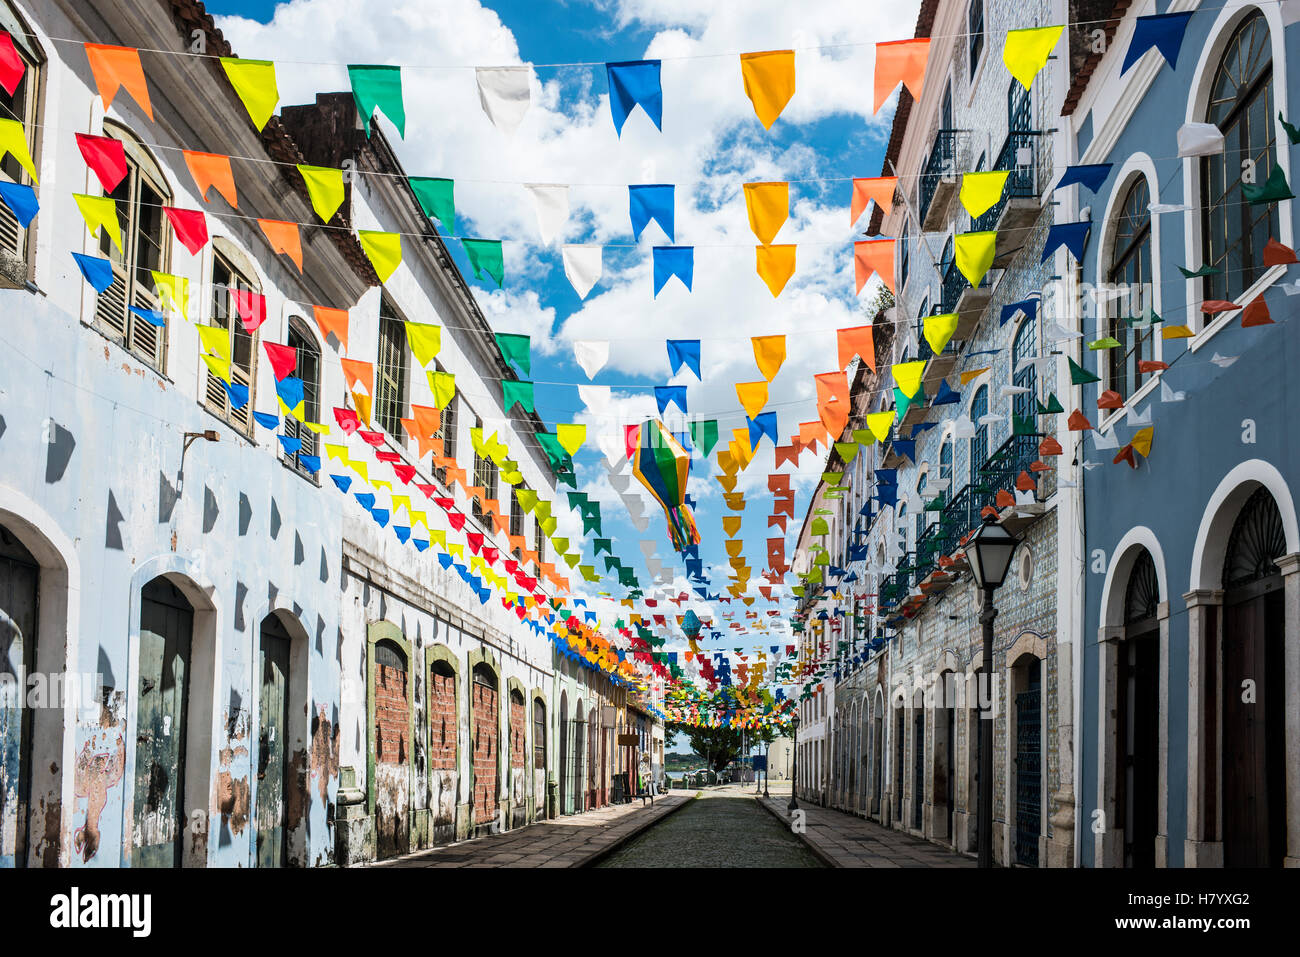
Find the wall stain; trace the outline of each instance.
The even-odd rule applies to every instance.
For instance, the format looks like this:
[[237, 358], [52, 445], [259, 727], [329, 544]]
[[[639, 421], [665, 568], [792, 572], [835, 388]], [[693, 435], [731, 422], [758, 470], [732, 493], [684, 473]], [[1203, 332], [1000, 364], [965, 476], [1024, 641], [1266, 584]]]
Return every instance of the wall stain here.
[[317, 785], [323, 805], [328, 802], [328, 787], [330, 779], [337, 777], [339, 769], [339, 749], [338, 730], [326, 716], [324, 706], [318, 706], [318, 710], [312, 719], [311, 764], [311, 773], [314, 778], [319, 777]]

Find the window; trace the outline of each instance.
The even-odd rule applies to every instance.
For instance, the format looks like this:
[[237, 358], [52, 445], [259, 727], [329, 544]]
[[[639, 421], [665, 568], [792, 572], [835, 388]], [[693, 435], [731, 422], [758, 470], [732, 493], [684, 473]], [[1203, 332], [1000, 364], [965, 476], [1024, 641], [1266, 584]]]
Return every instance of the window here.
[[975, 486], [980, 484], [980, 470], [988, 457], [988, 423], [981, 423], [980, 419], [988, 414], [988, 389], [985, 385], [977, 391], [972, 401], [970, 415], [975, 427], [975, 437], [971, 440], [970, 455], [971, 484]]
[[1013, 414], [1016, 419], [1028, 422], [1030, 427], [1036, 431], [1037, 396], [1036, 365], [1032, 363], [1021, 364], [1022, 360], [1037, 357], [1037, 310], [1033, 316], [1025, 319], [1017, 331], [1013, 344], [1013, 386], [1027, 388], [1028, 392], [1015, 394], [1013, 401]]
[[[307, 422], [319, 422], [320, 398], [320, 352], [315, 339], [303, 320], [296, 316], [290, 318], [287, 344], [297, 350], [297, 365], [294, 374], [303, 381], [304, 399], [304, 416]], [[282, 434], [299, 438], [302, 444], [299, 452], [284, 456], [294, 467], [308, 475], [312, 474], [299, 462], [302, 455], [312, 456], [317, 454], [317, 434], [293, 417], [285, 417], [282, 426]]]
[[925, 507], [927, 503], [926, 495], [928, 480], [928, 473], [923, 473], [918, 480], [917, 493], [920, 504], [915, 515], [915, 540], [919, 548], [921, 537], [926, 528], [926, 519], [927, 515]]
[[939, 500], [946, 505], [951, 500], [953, 493], [953, 440], [949, 438], [943, 442], [940, 448], [939, 469], [940, 489], [938, 495]]
[[[39, 124], [37, 108], [40, 82], [44, 56], [28, 35], [29, 31], [4, 3], [0, 1], [0, 29], [10, 34], [15, 50], [24, 67], [23, 74], [11, 95], [0, 86], [0, 118], [16, 120], [23, 125], [28, 149], [35, 162], [39, 162], [35, 147], [35, 132]], [[7, 205], [0, 203], [0, 248], [26, 259], [26, 232]], [[6, 154], [0, 162], [0, 180], [36, 187], [27, 173], [11, 154]]]
[[103, 133], [123, 141], [128, 172], [115, 190], [108, 194], [116, 203], [118, 220], [123, 232], [120, 249], [101, 228], [100, 252], [112, 261], [113, 281], [109, 289], [98, 298], [95, 319], [99, 327], [157, 370], [164, 371], [166, 350], [166, 319], [158, 326], [128, 310], [129, 306], [151, 311], [158, 310], [159, 303], [151, 271], [167, 272], [169, 231], [162, 208], [172, 200], [161, 170], [137, 140], [120, 127], [106, 123]]
[[545, 770], [546, 764], [546, 735], [545, 706], [541, 699], [535, 699], [533, 705], [534, 769]]
[[[489, 458], [479, 455], [477, 450], [474, 455], [473, 466], [472, 487], [479, 487], [484, 490], [481, 498], [475, 498], [471, 506], [471, 510], [475, 518], [486, 525], [487, 515], [483, 507], [483, 499], [495, 500], [497, 496], [498, 484], [498, 471], [494, 463]], [[482, 430], [482, 420], [475, 416], [475, 428]]]
[[1232, 300], [1259, 279], [1264, 270], [1261, 262], [1263, 246], [1279, 232], [1278, 203], [1250, 205], [1240, 191], [1243, 161], [1253, 160], [1255, 184], [1265, 183], [1277, 159], [1270, 33], [1263, 14], [1257, 11], [1246, 18], [1229, 41], [1212, 86], [1206, 119], [1223, 131], [1226, 146], [1222, 154], [1202, 158], [1201, 195], [1203, 214], [1203, 263], [1222, 272], [1204, 278], [1204, 299]]
[[1108, 333], [1122, 345], [1109, 351], [1109, 387], [1126, 399], [1141, 386], [1142, 374], [1138, 369], [1138, 361], [1154, 359], [1154, 328], [1149, 325], [1132, 325], [1143, 318], [1149, 305], [1148, 297], [1153, 279], [1151, 255], [1151, 225], [1148, 184], [1140, 175], [1130, 185], [1119, 210], [1111, 264], [1108, 275], [1109, 284], [1125, 289], [1112, 308], [1115, 313], [1110, 320]]
[[975, 75], [984, 43], [984, 0], [972, 0], [968, 12], [969, 67], [971, 79]]
[[906, 503], [903, 503], [898, 506], [897, 516], [898, 531], [902, 538], [901, 548], [904, 555], [910, 551], [909, 546], [909, 523], [907, 519], [908, 512]]
[[540, 519], [535, 519], [534, 523], [535, 541], [535, 550], [537, 554], [537, 562], [546, 562], [546, 541], [544, 532], [542, 528]]
[[527, 490], [527, 485], [521, 483], [513, 492], [510, 497], [510, 514], [509, 535], [516, 537], [524, 535], [524, 511], [518, 500], [518, 492]]
[[375, 415], [377, 423], [391, 435], [400, 439], [404, 434], [399, 420], [407, 415], [407, 341], [404, 323], [396, 315], [387, 297], [382, 297], [380, 307], [379, 354], [379, 366], [376, 378]]
[[901, 238], [900, 271], [897, 286], [900, 296], [906, 285], [910, 263], [909, 223], [904, 221]]
[[[434, 437], [443, 440], [443, 457], [454, 460], [456, 456], [456, 420], [457, 400], [454, 394], [441, 411], [439, 430], [434, 433]], [[446, 468], [435, 468], [434, 473], [438, 481], [447, 486]], [[440, 364], [435, 364], [436, 370], [440, 372], [445, 371]]]
[[[231, 359], [230, 372], [232, 385], [245, 386], [249, 391], [248, 401], [237, 409], [232, 409], [230, 397], [222, 381], [205, 365], [205, 404], [208, 409], [229, 422], [238, 430], [246, 434], [252, 432], [257, 335], [247, 333], [235, 304], [235, 292], [257, 292], [257, 287], [227, 257], [218, 252], [213, 257], [211, 292], [212, 298], [211, 325], [226, 330], [228, 335], [227, 345]], [[298, 424], [292, 417], [286, 416], [287, 420]]]

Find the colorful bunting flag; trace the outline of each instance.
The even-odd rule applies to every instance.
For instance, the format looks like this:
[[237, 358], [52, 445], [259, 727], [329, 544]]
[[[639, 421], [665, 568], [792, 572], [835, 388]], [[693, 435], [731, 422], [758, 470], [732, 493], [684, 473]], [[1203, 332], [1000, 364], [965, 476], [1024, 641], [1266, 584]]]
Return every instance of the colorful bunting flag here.
[[660, 78], [661, 60], [644, 60], [606, 63], [610, 108], [617, 134], [621, 137], [621, 132], [628, 116], [638, 104], [658, 129], [662, 130], [662, 112], [663, 104]]
[[785, 182], [745, 183], [743, 188], [750, 227], [756, 236], [763, 245], [770, 245], [787, 219], [789, 208], [789, 184]]
[[774, 298], [778, 297], [796, 269], [796, 245], [760, 245], [755, 247], [757, 272], [767, 286]]
[[400, 136], [404, 139], [405, 117], [400, 67], [385, 65], [348, 65], [349, 79], [358, 112], [362, 119], [366, 135], [370, 135], [371, 120], [377, 108], [394, 124]]
[[770, 128], [795, 93], [795, 59], [793, 50], [741, 54], [740, 59], [745, 93], [752, 102], [757, 116], [766, 130]]
[[873, 113], [878, 113], [895, 88], [901, 83], [909, 90], [914, 100], [920, 100], [930, 47], [929, 37], [876, 43]]
[[1064, 29], [1063, 25], [1009, 30], [1004, 41], [1003, 60], [1012, 76], [1016, 78], [1026, 90], [1030, 89], [1034, 79], [1045, 65]]
[[237, 208], [237, 195], [229, 157], [224, 155], [191, 151], [185, 150], [183, 154], [186, 164], [195, 183], [200, 198], [207, 203], [209, 189], [214, 188], [225, 198], [232, 208]]
[[298, 165], [297, 169], [305, 183], [313, 209], [322, 222], [328, 223], [343, 203], [345, 195], [342, 170], [306, 165]]
[[153, 117], [149, 94], [138, 51], [134, 48], [86, 43], [84, 48], [105, 112], [110, 108], [119, 89], [125, 88], [128, 93], [152, 121]]
[[385, 282], [390, 278], [402, 261], [401, 235], [397, 233], [369, 230], [357, 230], [357, 236], [381, 283]]
[[229, 81], [245, 107], [254, 126], [260, 133], [273, 114], [279, 99], [274, 63], [270, 61], [229, 57], [221, 57], [220, 61]]

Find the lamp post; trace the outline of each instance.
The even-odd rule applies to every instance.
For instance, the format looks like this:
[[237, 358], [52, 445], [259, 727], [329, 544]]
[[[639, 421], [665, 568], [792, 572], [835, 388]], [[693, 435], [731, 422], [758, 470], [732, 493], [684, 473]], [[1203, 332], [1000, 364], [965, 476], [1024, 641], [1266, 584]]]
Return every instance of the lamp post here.
[[[994, 621], [998, 613], [993, 604], [993, 594], [1004, 582], [1018, 540], [1000, 525], [995, 516], [988, 515], [965, 548], [975, 586], [983, 591], [983, 603], [979, 620], [982, 626], [982, 681], [989, 689], [988, 708], [981, 707], [979, 731], [980, 761], [979, 775], [978, 842], [978, 867], [992, 868], [992, 783], [993, 773], [992, 732], [993, 713], [992, 652], [994, 637]], [[977, 688], [977, 698], [983, 698]]]
[[788, 811], [793, 812], [798, 809], [797, 794], [797, 762], [798, 756], [797, 739], [797, 735], [799, 723], [799, 718], [796, 710], [792, 717], [794, 749], [793, 771], [791, 780], [792, 782], [792, 792], [790, 801], [788, 805]]

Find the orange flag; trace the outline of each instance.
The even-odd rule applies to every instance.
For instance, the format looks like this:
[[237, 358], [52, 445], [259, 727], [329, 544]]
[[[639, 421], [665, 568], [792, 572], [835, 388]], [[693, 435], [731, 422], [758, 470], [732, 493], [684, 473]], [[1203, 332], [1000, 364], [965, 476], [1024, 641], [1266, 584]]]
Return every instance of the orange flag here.
[[340, 364], [344, 373], [349, 391], [354, 391], [359, 381], [364, 386], [367, 393], [371, 392], [373, 380], [373, 363], [349, 359], [340, 359]]
[[110, 107], [119, 89], [124, 87], [152, 122], [153, 116], [147, 85], [137, 49], [127, 47], [85, 43], [85, 52], [105, 110]]
[[873, 273], [878, 275], [890, 290], [894, 292], [894, 250], [895, 240], [891, 239], [863, 241], [854, 243], [854, 251], [856, 282], [856, 293], [860, 294], [862, 289]]
[[209, 187], [215, 187], [219, 194], [223, 196], [232, 208], [237, 208], [237, 195], [229, 158], [224, 155], [184, 150], [183, 154], [188, 168], [196, 184], [200, 197], [207, 203]]
[[298, 225], [292, 222], [288, 222], [259, 219], [258, 223], [271, 246], [274, 252], [288, 255], [298, 268], [301, 274], [303, 270], [303, 256]]
[[909, 89], [914, 99], [920, 99], [930, 46], [929, 37], [876, 43], [874, 98], [874, 113], [878, 112], [900, 82]]
[[875, 178], [854, 178], [851, 205], [851, 225], [855, 224], [867, 207], [868, 201], [873, 199], [886, 216], [891, 212], [893, 196], [897, 185], [897, 177], [879, 177]]
[[838, 357], [839, 369], [846, 369], [855, 354], [861, 357], [872, 371], [876, 372], [873, 326], [868, 325], [837, 330]]
[[786, 357], [786, 344], [784, 335], [750, 337], [757, 366], [766, 380], [770, 382], [778, 372]]
[[346, 309], [331, 308], [315, 305], [313, 307], [315, 320], [318, 325], [323, 339], [327, 339], [332, 332], [343, 348], [347, 350], [349, 313]]
[[815, 375], [817, 388], [819, 417], [832, 437], [838, 437], [843, 431], [847, 423], [850, 412], [849, 389], [846, 377], [843, 371]]
[[756, 247], [756, 270], [774, 297], [778, 297], [796, 269], [796, 245], [786, 244], [784, 245], [760, 245]]
[[825, 426], [819, 421], [799, 423], [799, 440], [803, 448], [816, 451], [818, 443], [825, 443], [827, 438]]

